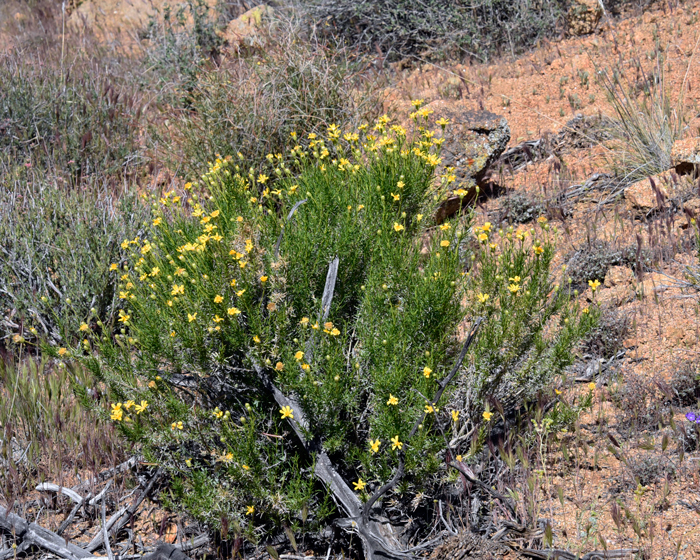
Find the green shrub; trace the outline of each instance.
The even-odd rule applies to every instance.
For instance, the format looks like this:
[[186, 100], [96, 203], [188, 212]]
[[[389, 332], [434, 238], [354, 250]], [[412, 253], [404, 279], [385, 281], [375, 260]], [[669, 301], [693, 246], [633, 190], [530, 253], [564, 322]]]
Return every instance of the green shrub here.
[[[464, 414], [477, 423], [483, 410], [496, 409], [507, 425], [526, 403], [533, 402], [574, 359], [573, 350], [581, 339], [596, 323], [599, 315], [596, 307], [581, 309], [553, 277], [550, 270], [555, 251], [555, 243], [546, 219], [540, 217], [537, 227], [528, 230], [509, 227], [493, 235], [490, 222], [477, 229], [479, 244], [469, 282], [470, 308], [486, 318], [474, 351], [474, 360], [470, 370], [462, 379], [459, 401]], [[493, 243], [493, 237], [501, 238], [498, 243]], [[569, 282], [565, 276], [559, 282]]]
[[391, 60], [417, 56], [438, 57], [470, 57], [485, 58], [493, 54], [521, 52], [553, 32], [566, 7], [566, 1], [552, 0], [507, 2], [503, 0], [487, 0], [476, 5], [464, 1], [432, 0], [421, 3], [420, 8], [408, 0], [301, 0], [301, 4], [313, 20], [320, 23], [326, 31], [343, 37], [350, 45], [374, 52], [378, 51]]
[[[121, 313], [121, 333], [96, 339], [100, 352], [84, 360], [109, 387], [113, 401], [109, 415], [126, 436], [139, 443], [149, 460], [165, 465], [175, 482], [167, 503], [187, 509], [215, 529], [225, 522], [231, 534], [257, 540], [260, 534], [289, 526], [295, 531], [311, 531], [334, 512], [327, 491], [312, 479], [314, 457], [307, 456], [285, 419], [289, 411], [281, 410], [260, 375], [261, 371], [299, 402], [310, 424], [299, 428], [307, 439], [323, 446], [341, 477], [354, 485], [362, 501], [392, 476], [398, 460], [405, 461], [405, 478], [391, 496], [404, 501], [407, 487], [428, 492], [441, 477], [444, 430], [455, 434], [464, 426], [482, 426], [490, 392], [510, 386], [523, 400], [531, 397], [570, 360], [571, 346], [596, 313], [576, 317], [576, 306], [552, 286], [548, 271], [554, 251], [545, 224], [537, 243], [526, 242], [522, 234], [505, 232], [501, 249], [490, 246], [486, 227], [474, 242], [469, 214], [437, 226], [431, 219], [440, 187], [433, 178], [440, 144], [423, 125], [427, 112], [417, 111], [421, 133], [411, 141], [401, 127], [389, 127], [387, 118], [380, 118], [372, 132], [344, 133], [330, 125], [325, 140], [311, 132], [287, 157], [270, 155], [268, 171], [254, 171], [235, 158], [218, 158], [199, 183], [163, 196], [150, 233], [131, 243], [132, 255], [120, 288], [128, 305]], [[483, 336], [460, 386], [468, 391], [468, 403], [449, 387], [440, 402], [431, 401], [455, 362], [459, 342], [455, 330], [466, 315], [486, 317]], [[334, 261], [338, 263], [334, 291], [328, 288]]]
[[103, 191], [86, 192], [62, 189], [43, 180], [22, 166], [5, 176], [0, 184], [0, 324], [0, 337], [6, 340], [16, 336], [29, 340], [45, 339], [61, 345], [74, 343], [81, 334], [78, 329], [82, 323], [98, 329], [96, 321], [100, 319], [108, 324], [116, 320], [118, 301], [115, 291], [116, 272], [110, 272], [110, 264], [120, 262], [122, 251], [120, 244], [126, 238], [134, 238], [147, 213], [132, 195], [126, 194], [116, 200], [111, 193]]

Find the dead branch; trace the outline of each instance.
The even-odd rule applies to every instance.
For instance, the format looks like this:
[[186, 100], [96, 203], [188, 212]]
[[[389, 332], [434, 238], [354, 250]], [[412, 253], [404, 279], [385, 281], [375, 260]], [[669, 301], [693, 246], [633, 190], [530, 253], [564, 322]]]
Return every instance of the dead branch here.
[[[106, 528], [107, 532], [111, 532], [114, 536], [122, 529], [135, 513], [138, 508], [150, 492], [153, 486], [163, 471], [159, 468], [149, 481], [143, 491], [132, 505], [128, 507], [120, 509], [116, 514], [114, 514], [106, 524]], [[97, 550], [104, 542], [104, 531], [100, 530], [96, 536], [92, 540], [86, 548], [90, 552]]]
[[638, 549], [623, 549], [603, 551], [596, 551], [590, 552], [582, 556], [575, 555], [563, 549], [556, 549], [538, 550], [524, 549], [520, 551], [523, 555], [540, 560], [604, 560], [632, 558], [634, 554], [638, 552]]
[[42, 483], [37, 486], [34, 490], [41, 492], [51, 492], [60, 493], [64, 495], [68, 498], [75, 503], [80, 503], [83, 499], [78, 493], [74, 491], [69, 488], [64, 487], [51, 483]]
[[69, 560], [76, 560], [86, 558], [95, 558], [89, 551], [69, 543], [64, 539], [56, 534], [34, 523], [29, 523], [23, 518], [15, 514], [11, 513], [5, 508], [0, 505], [0, 528], [15, 535], [15, 538], [22, 541], [22, 545], [33, 546], [46, 550], [62, 558]]
[[143, 556], [141, 560], [191, 560], [180, 549], [173, 545], [163, 543], [158, 546], [155, 551], [145, 556]]

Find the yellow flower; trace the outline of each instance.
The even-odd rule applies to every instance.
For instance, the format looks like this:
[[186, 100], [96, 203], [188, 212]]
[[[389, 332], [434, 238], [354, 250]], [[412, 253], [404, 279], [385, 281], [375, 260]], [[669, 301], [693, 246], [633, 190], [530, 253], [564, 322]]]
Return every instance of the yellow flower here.
[[121, 421], [122, 419], [123, 414], [122, 405], [121, 403], [117, 403], [115, 404], [111, 404], [111, 408], [112, 408], [110, 416], [111, 420], [116, 421]]
[[309, 318], [308, 317], [304, 317], [300, 320], [300, 324], [303, 326], [307, 326], [309, 322]]
[[381, 442], [378, 438], [374, 441], [370, 441], [370, 452], [373, 454], [378, 452]]
[[462, 198], [468, 194], [468, 191], [465, 190], [460, 188], [454, 191], [454, 194]]
[[261, 276], [260, 279], [261, 282], [263, 283], [267, 282], [268, 278], [268, 276]]
[[247, 465], [244, 464], [240, 466], [245, 470], [250, 470], [250, 467]]
[[489, 298], [489, 295], [487, 294], [478, 293], [476, 297], [477, 297], [478, 301], [483, 304], [487, 302]]
[[389, 400], [388, 398], [387, 405], [396, 406], [398, 403], [398, 399], [390, 393]]
[[216, 295], [214, 299], [214, 303], [220, 303], [224, 301], [224, 298], [220, 295]]
[[261, 341], [261, 340], [258, 335], [256, 335], [253, 337], [253, 341], [256, 343], [260, 343]]
[[394, 201], [399, 201], [400, 199], [400, 194], [397, 194], [391, 193], [391, 195]]
[[152, 223], [153, 226], [157, 226], [161, 224], [162, 223], [162, 219], [159, 217], [158, 217], [154, 219]]
[[509, 291], [513, 294], [517, 294], [520, 289], [520, 286], [516, 284], [510, 284], [508, 287]]
[[443, 117], [436, 121], [436, 124], [442, 127], [443, 128], [449, 124], [449, 120]]
[[399, 441], [399, 436], [397, 435], [392, 438], [391, 437], [392, 446], [392, 450], [394, 450], [398, 448], [400, 450], [402, 449], [403, 443]]
[[234, 307], [227, 309], [227, 311], [228, 315], [233, 316], [240, 314], [241, 312], [238, 308]]
[[136, 413], [139, 414], [144, 411], [145, 411], [148, 406], [148, 402], [146, 400], [142, 400], [140, 404], [136, 404], [134, 408], [135, 408]]
[[450, 243], [450, 241], [448, 240], [443, 240], [440, 242], [440, 246], [443, 247], [449, 247]]
[[538, 255], [542, 254], [544, 251], [543, 247], [538, 245], [537, 245], [533, 247], [533, 249], [534, 253]]
[[121, 244], [121, 248], [125, 250], [129, 248], [129, 242], [128, 240], [124, 240]]
[[188, 322], [192, 322], [196, 320], [197, 316], [197, 312], [193, 313], [195, 314], [187, 314]]
[[452, 410], [451, 413], [452, 418], [454, 422], [458, 422], [457, 421], [459, 417], [459, 411], [455, 410]]
[[179, 422], [173, 422], [171, 425], [171, 430], [183, 430], [183, 422], [181, 421], [177, 421]]
[[590, 279], [588, 282], [588, 283], [592, 291], [594, 293], [601, 284], [600, 281], [596, 279], [596, 280], [591, 281]]
[[516, 276], [509, 278], [509, 281], [513, 283], [520, 283], [521, 281], [521, 277], [519, 276]]
[[434, 412], [435, 411], [432, 405], [426, 404], [424, 408], [424, 412], [429, 414]]
[[596, 388], [596, 384], [594, 382], [590, 382], [588, 385], [589, 390], [594, 391]]
[[249, 505], [248, 507], [247, 505], [246, 515], [253, 515], [255, 511], [255, 507], [253, 505]]
[[332, 336], [338, 336], [340, 333], [340, 331], [336, 328], [332, 328], [329, 334]]
[[224, 319], [217, 314], [217, 315], [214, 316], [212, 320], [214, 321], [212, 322], [218, 323], [222, 322]]
[[110, 271], [116, 271], [118, 267], [116, 263], [112, 263], [109, 268]]
[[258, 177], [257, 182], [261, 184], [265, 184], [269, 178], [269, 177], [261, 173]]
[[129, 400], [123, 403], [124, 407], [126, 410], [130, 410], [131, 407], [135, 405], [135, 402], [133, 400]]
[[463, 457], [461, 456], [463, 455], [457, 455], [455, 458], [457, 462], [462, 462]]
[[290, 406], [286, 405], [279, 411], [281, 414], [281, 419], [283, 420], [287, 418], [293, 419], [294, 418], [293, 413], [293, 411]]
[[427, 378], [429, 378], [433, 370], [430, 368], [426, 366], [423, 370], [423, 375]]
[[423, 99], [417, 99], [411, 101], [412, 106], [417, 109], [420, 108], [424, 101]]
[[308, 371], [310, 369], [310, 365], [305, 363], [306, 364], [302, 364], [301, 367], [304, 371]]
[[181, 285], [173, 284], [171, 292], [171, 295], [175, 296], [179, 294], [185, 295], [184, 294], [184, 285]]
[[416, 216], [416, 220], [417, 222], [421, 222], [423, 218], [423, 214], [417, 214]]
[[149, 381], [148, 386], [151, 389], [155, 389], [156, 387], [156, 382], [154, 381]]
[[297, 361], [300, 361], [304, 356], [304, 355], [302, 351], [297, 351], [294, 356]]
[[229, 452], [224, 455], [221, 456], [220, 461], [226, 463], [226, 464], [230, 464], [233, 460], [233, 452]]
[[478, 236], [478, 240], [483, 243], [485, 243], [488, 239], [488, 235], [485, 233], [480, 233]]
[[88, 330], [89, 328], [87, 324], [83, 322], [80, 326], [79, 329], [79, 330], [83, 332]]
[[355, 491], [362, 491], [366, 486], [366, 484], [360, 477], [357, 482], [353, 482], [354, 488], [355, 486]]
[[397, 222], [395, 222], [393, 228], [396, 232], [400, 232], [404, 230], [405, 229], [403, 225], [402, 225]]
[[219, 210], [215, 210], [209, 215], [213, 218], [215, 218], [219, 216], [220, 212]]
[[277, 362], [275, 366], [275, 370], [280, 371], [282, 371], [284, 368], [284, 364], [281, 362]]
[[439, 227], [441, 231], [446, 231], [450, 229], [451, 229], [451, 225], [448, 223], [446, 223], [439, 226]]
[[493, 415], [494, 414], [489, 411], [484, 411], [482, 415], [483, 417], [486, 421], [490, 421]]
[[589, 307], [587, 307], [582, 310], [582, 313], [587, 314], [590, 312]]
[[65, 356], [67, 353], [68, 352], [66, 348], [62, 347], [58, 349], [58, 355], [61, 356]]
[[240, 290], [236, 292], [236, 294], [239, 298], [240, 297], [245, 293], [246, 289], [242, 289], [244, 290]]
[[555, 389], [556, 396], [557, 395], [561, 395], [562, 393], [562, 391], [558, 389]]

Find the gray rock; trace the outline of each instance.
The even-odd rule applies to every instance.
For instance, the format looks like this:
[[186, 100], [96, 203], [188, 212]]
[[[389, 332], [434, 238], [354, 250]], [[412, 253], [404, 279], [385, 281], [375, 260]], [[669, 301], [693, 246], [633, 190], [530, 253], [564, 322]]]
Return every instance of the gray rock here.
[[462, 105], [439, 100], [426, 106], [433, 111], [436, 118], [445, 118], [450, 121], [443, 134], [444, 142], [441, 153], [442, 161], [438, 174], [448, 167], [453, 167], [456, 180], [453, 184], [455, 189], [460, 188], [469, 191], [465, 197], [450, 197], [441, 207], [436, 217], [440, 221], [453, 214], [462, 206], [472, 201], [476, 195], [475, 187], [485, 188], [492, 167], [506, 148], [510, 138], [510, 129], [505, 118], [488, 111], [476, 111], [468, 109]]

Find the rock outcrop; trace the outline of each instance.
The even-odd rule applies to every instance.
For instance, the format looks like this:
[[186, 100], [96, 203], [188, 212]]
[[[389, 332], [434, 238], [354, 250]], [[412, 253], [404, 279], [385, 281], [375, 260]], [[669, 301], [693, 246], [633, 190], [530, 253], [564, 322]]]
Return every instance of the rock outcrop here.
[[444, 140], [441, 153], [442, 161], [441, 168], [453, 168], [456, 179], [453, 184], [455, 189], [460, 188], [468, 192], [463, 196], [450, 196], [439, 209], [436, 218], [441, 221], [457, 212], [462, 205], [473, 201], [476, 195], [476, 187], [485, 187], [493, 165], [504, 151], [510, 139], [510, 130], [506, 119], [488, 111], [475, 111], [460, 105], [439, 100], [425, 106], [437, 116], [450, 120], [442, 136]]
[[594, 32], [603, 14], [603, 11], [598, 0], [573, 0], [569, 9], [566, 20], [569, 34], [573, 36], [580, 36], [590, 34]]
[[682, 174], [688, 174], [696, 172], [700, 164], [700, 138], [686, 138], [675, 142], [671, 151], [671, 164], [677, 173]]
[[240, 54], [242, 50], [251, 49], [262, 48], [264, 45], [261, 32], [265, 19], [269, 19], [272, 15], [274, 11], [269, 5], [261, 4], [250, 9], [235, 19], [230, 21], [225, 30], [221, 33], [221, 37], [225, 40], [231, 50]]
[[645, 217], [666, 207], [672, 200], [680, 198], [691, 190], [693, 186], [692, 175], [679, 175], [673, 169], [638, 181], [629, 186], [624, 192], [628, 210], [637, 217]]

